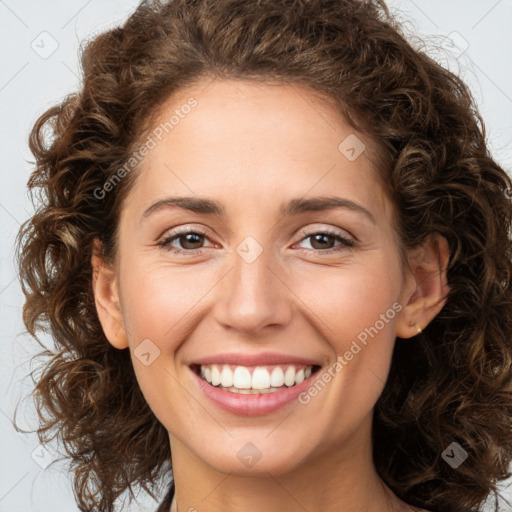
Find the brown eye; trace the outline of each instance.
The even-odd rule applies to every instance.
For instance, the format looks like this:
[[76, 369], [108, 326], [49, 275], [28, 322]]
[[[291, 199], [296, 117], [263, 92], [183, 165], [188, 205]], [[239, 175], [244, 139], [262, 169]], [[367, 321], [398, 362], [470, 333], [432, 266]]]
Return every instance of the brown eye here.
[[190, 250], [198, 248], [197, 245], [201, 245], [204, 239], [204, 235], [196, 233], [187, 233], [189, 234], [180, 235], [174, 238], [175, 240], [179, 240], [181, 248]]
[[308, 236], [311, 240], [311, 246], [316, 249], [324, 249], [333, 248], [335, 241], [333, 236], [328, 234], [321, 233], [317, 234]]
[[[312, 249], [301, 248], [301, 252], [310, 252], [312, 251], [324, 255], [351, 249], [356, 244], [353, 240], [345, 237], [340, 234], [327, 231], [323, 231], [321, 232], [311, 233], [302, 238], [301, 243], [308, 240]], [[337, 241], [339, 243], [335, 245]]]
[[207, 235], [199, 231], [188, 230], [172, 234], [164, 238], [158, 245], [171, 252], [177, 254], [196, 254], [202, 252], [204, 242], [208, 239]]

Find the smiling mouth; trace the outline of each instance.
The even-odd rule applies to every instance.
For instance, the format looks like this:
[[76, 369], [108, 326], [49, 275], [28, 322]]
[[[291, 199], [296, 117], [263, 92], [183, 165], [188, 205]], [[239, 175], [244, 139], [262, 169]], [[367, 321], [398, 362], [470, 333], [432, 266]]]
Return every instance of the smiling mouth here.
[[194, 364], [189, 367], [203, 380], [212, 386], [225, 391], [241, 394], [265, 394], [277, 392], [297, 385], [309, 378], [321, 368], [317, 365], [296, 365], [292, 364], [286, 365], [246, 366], [223, 364], [212, 364], [204, 365]]

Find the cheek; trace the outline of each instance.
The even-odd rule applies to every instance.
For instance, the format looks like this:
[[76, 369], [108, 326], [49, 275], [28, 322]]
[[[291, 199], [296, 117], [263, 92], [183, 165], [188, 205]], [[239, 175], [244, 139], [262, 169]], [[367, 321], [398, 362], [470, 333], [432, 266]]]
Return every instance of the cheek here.
[[[133, 365], [139, 387], [152, 411], [163, 424], [167, 425], [169, 418], [181, 417], [181, 411], [190, 405], [190, 396], [179, 382], [181, 377], [180, 368], [175, 365], [175, 353], [197, 323], [189, 320], [194, 317], [194, 307], [212, 286], [207, 279], [198, 278], [201, 274], [189, 268], [171, 268], [149, 262], [138, 262], [125, 260], [121, 299]], [[199, 418], [201, 412], [196, 412]]]
[[301, 397], [302, 403], [306, 404], [311, 417], [325, 419], [314, 427], [319, 435], [327, 431], [339, 439], [355, 429], [370, 413], [382, 392], [389, 373], [395, 339], [395, 325], [397, 313], [402, 309], [398, 299], [400, 295], [401, 275], [399, 264], [389, 255], [374, 253], [363, 262], [354, 262], [343, 267], [324, 269], [318, 268], [316, 272], [306, 273], [295, 284], [299, 287], [294, 289], [308, 307], [301, 310], [308, 311], [309, 322], [327, 343], [334, 353], [331, 365], [322, 370], [321, 378], [324, 384], [312, 385]]
[[342, 350], [348, 340], [356, 339], [360, 333], [365, 333], [370, 328], [375, 335], [375, 327], [380, 337], [394, 337], [394, 321], [397, 312], [402, 306], [397, 302], [400, 295], [401, 279], [398, 263], [383, 255], [375, 255], [374, 259], [368, 257], [366, 262], [357, 262], [337, 268], [330, 268], [326, 271], [319, 269], [295, 277], [295, 287], [296, 293], [313, 314], [312, 318], [317, 317], [315, 324], [323, 327], [326, 339], [337, 340], [338, 349]]
[[207, 277], [212, 274], [195, 270], [191, 267], [174, 268], [148, 263], [148, 265], [140, 265], [127, 275], [123, 282], [122, 299], [124, 316], [130, 341], [136, 344], [141, 337], [154, 339], [157, 344], [159, 340], [174, 338], [181, 328], [182, 321], [189, 315], [193, 314], [193, 308], [207, 293], [212, 287], [214, 280]]
[[[334, 388], [339, 390], [334, 396], [343, 395], [345, 405], [355, 411], [361, 409], [362, 415], [373, 405], [382, 391], [388, 375], [396, 336], [395, 325], [397, 314], [403, 307], [398, 301], [400, 295], [401, 275], [399, 264], [391, 256], [379, 254], [363, 263], [356, 263], [324, 272], [306, 273], [303, 279], [297, 281], [297, 293], [312, 313], [309, 317], [335, 354], [336, 362], [330, 372], [338, 378], [333, 378]], [[333, 408], [339, 402], [335, 401]]]

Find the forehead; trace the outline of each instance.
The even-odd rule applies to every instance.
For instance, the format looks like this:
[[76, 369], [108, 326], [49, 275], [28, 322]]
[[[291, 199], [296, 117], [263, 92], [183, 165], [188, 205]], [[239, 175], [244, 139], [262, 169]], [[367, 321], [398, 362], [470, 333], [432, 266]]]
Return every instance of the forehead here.
[[212, 196], [222, 201], [234, 203], [240, 201], [245, 207], [271, 205], [278, 199], [308, 195], [337, 194], [350, 195], [353, 199], [385, 208], [383, 190], [379, 183], [375, 160], [375, 146], [371, 140], [357, 132], [336, 112], [332, 106], [310, 90], [294, 84], [205, 79], [191, 87], [179, 91], [163, 104], [146, 135], [151, 138], [153, 147], [141, 163], [135, 188], [140, 196], [162, 197], [168, 194]]

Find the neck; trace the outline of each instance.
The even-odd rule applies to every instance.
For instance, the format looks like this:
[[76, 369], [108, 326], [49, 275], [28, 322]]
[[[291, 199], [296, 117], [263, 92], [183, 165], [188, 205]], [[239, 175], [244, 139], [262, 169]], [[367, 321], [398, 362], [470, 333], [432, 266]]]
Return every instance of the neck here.
[[207, 510], [211, 512], [233, 512], [243, 510], [254, 512], [302, 512], [306, 510], [328, 512], [361, 512], [395, 512], [409, 510], [385, 485], [379, 477], [374, 467], [371, 450], [371, 422], [358, 431], [354, 438], [343, 443], [344, 448], [329, 446], [303, 459], [291, 471], [263, 471], [247, 473], [234, 472], [222, 473], [206, 463], [177, 439], [171, 437], [173, 468], [176, 492], [171, 512], [177, 512], [176, 502], [180, 511], [195, 510]]

